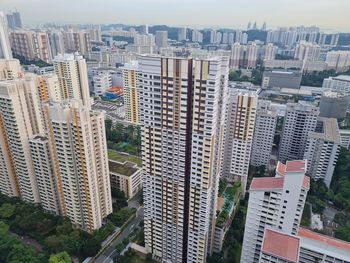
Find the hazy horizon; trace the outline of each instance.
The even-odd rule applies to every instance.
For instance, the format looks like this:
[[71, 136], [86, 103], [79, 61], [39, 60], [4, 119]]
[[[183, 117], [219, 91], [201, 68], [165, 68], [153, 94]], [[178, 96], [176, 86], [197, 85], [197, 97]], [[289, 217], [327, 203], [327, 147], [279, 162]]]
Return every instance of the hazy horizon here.
[[256, 20], [259, 29], [265, 21], [268, 28], [275, 28], [279, 26], [298, 26], [302, 25], [309, 26], [315, 25], [326, 31], [350, 32], [350, 19], [348, 15], [350, 0], [336, 0], [332, 1], [326, 0], [248, 0], [240, 2], [225, 0], [130, 0], [118, 3], [112, 0], [62, 0], [58, 1], [50, 0], [1, 0], [0, 10], [5, 13], [16, 8], [21, 14], [23, 24], [33, 26], [45, 23], [61, 23], [84, 24], [88, 23], [97, 24], [115, 24], [119, 23], [135, 25], [142, 24], [156, 25], [163, 24], [176, 26], [211, 27], [246, 28], [249, 21], [253, 24]]

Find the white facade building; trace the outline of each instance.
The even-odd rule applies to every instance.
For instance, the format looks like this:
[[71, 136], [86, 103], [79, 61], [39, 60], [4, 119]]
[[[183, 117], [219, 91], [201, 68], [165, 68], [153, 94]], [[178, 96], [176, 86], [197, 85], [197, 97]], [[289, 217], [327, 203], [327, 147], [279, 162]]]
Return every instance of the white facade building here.
[[261, 250], [263, 246], [264, 233], [266, 229], [271, 229], [276, 230], [285, 234], [297, 235], [300, 222], [310, 182], [309, 177], [305, 176], [306, 168], [306, 161], [302, 160], [296, 160], [294, 161], [288, 161], [285, 165], [279, 162], [277, 166], [275, 177], [253, 178], [249, 192], [250, 192], [245, 227], [241, 258], [241, 263], [248, 263], [259, 262]]
[[210, 253], [215, 223], [217, 193], [219, 178], [218, 160], [219, 152], [219, 141], [221, 110], [220, 102], [224, 88], [227, 87], [228, 61], [223, 58], [211, 58], [204, 60], [197, 60], [190, 58], [182, 58], [151, 56], [141, 56], [139, 61], [141, 97], [142, 155], [143, 161], [145, 242], [147, 251], [162, 262], [205, 262], [207, 253]]
[[272, 148], [275, 132], [278, 117], [276, 108], [272, 107], [270, 101], [260, 100], [258, 102], [256, 117], [252, 147], [251, 157], [250, 160], [250, 164], [257, 167], [263, 165], [267, 167], [271, 157]]
[[93, 92], [95, 96], [102, 96], [108, 89], [112, 87], [112, 79], [110, 74], [108, 73], [103, 73], [101, 74], [100, 74], [93, 76]]
[[225, 124], [223, 146], [223, 158], [221, 170], [222, 174], [221, 176], [232, 182], [240, 179], [242, 188], [244, 194], [246, 187], [253, 139], [256, 116], [258, 97], [257, 93], [253, 91], [240, 90], [232, 88], [230, 88], [224, 97], [225, 101], [224, 102], [225, 107], [224, 116]]
[[341, 141], [339, 132], [337, 119], [331, 118], [323, 118], [319, 117], [315, 131], [309, 133], [306, 147], [304, 157], [308, 162], [308, 168], [307, 172], [310, 177], [316, 180], [323, 180], [328, 187], [330, 187], [335, 166], [337, 162]]
[[319, 112], [318, 108], [306, 102], [300, 101], [297, 103], [287, 103], [287, 109], [286, 114], [283, 125], [282, 133], [280, 141], [278, 157], [279, 161], [284, 162], [288, 160], [303, 159], [309, 133], [314, 131], [316, 127]]
[[166, 31], [156, 31], [155, 40], [155, 42], [158, 48], [164, 48], [168, 46], [168, 32]]
[[294, 57], [295, 59], [305, 61], [317, 61], [320, 59], [320, 55], [321, 47], [318, 45], [310, 42], [302, 41], [296, 45]]
[[8, 31], [5, 20], [4, 14], [1, 11], [0, 14], [0, 59], [10, 59], [12, 58], [12, 54], [11, 49], [9, 38]]
[[60, 89], [61, 99], [74, 99], [81, 100], [84, 106], [91, 107], [91, 104], [89, 90], [87, 70], [86, 63], [85, 59], [81, 56], [77, 54], [68, 54], [62, 55], [60, 54], [54, 58], [53, 62], [54, 68], [54, 72], [58, 77], [59, 85]]
[[324, 79], [323, 83], [322, 88], [340, 92], [346, 95], [350, 95], [350, 76], [344, 75], [340, 75], [335, 77], [330, 77], [326, 79]]
[[344, 72], [350, 69], [350, 51], [342, 50], [338, 51], [331, 51], [327, 52], [326, 59], [327, 69], [333, 69], [337, 71], [338, 72]]

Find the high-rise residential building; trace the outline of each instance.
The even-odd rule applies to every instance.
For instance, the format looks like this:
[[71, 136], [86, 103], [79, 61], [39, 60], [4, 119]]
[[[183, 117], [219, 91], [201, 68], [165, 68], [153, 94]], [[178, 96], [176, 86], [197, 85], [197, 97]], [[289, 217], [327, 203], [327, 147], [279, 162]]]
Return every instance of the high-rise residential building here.
[[93, 76], [92, 80], [93, 84], [93, 92], [95, 96], [100, 96], [104, 95], [107, 90], [112, 87], [112, 82], [111, 75], [108, 73], [103, 73]]
[[148, 56], [141, 56], [139, 61], [141, 98], [142, 153], [143, 162], [145, 242], [146, 250], [159, 260], [163, 262], [205, 262], [207, 253], [210, 253], [213, 231], [215, 224], [217, 194], [219, 175], [219, 141], [222, 93], [228, 82], [228, 61], [224, 58], [210, 58], [202, 60], [187, 58]]
[[279, 162], [276, 169], [276, 177], [253, 178], [249, 192], [249, 200], [246, 218], [241, 258], [241, 263], [248, 263], [259, 262], [261, 250], [266, 253], [266, 246], [263, 246], [264, 230], [271, 229], [289, 235], [297, 235], [301, 218], [310, 182], [309, 177], [305, 176], [306, 168], [306, 161], [302, 160], [289, 161], [285, 164]]
[[250, 164], [257, 167], [263, 165], [267, 167], [271, 158], [272, 149], [275, 132], [277, 121], [278, 116], [276, 108], [272, 107], [270, 101], [263, 100], [259, 100], [257, 107], [256, 117], [252, 147], [250, 162]]
[[52, 213], [56, 214], [60, 214], [60, 207], [58, 195], [58, 191], [56, 179], [55, 177], [53, 160], [51, 152], [50, 142], [47, 136], [37, 134], [30, 138], [29, 143], [30, 150], [39, 194], [41, 206], [46, 210]]
[[292, 160], [303, 159], [305, 150], [309, 133], [314, 131], [316, 127], [319, 112], [318, 108], [306, 102], [300, 101], [297, 103], [288, 103], [287, 106], [280, 143], [278, 157], [279, 161], [284, 162], [288, 160]]
[[323, 80], [323, 83], [322, 88], [325, 89], [333, 91], [339, 92], [345, 95], [350, 95], [350, 76], [344, 75], [340, 75], [335, 77], [330, 77]]
[[247, 62], [246, 67], [249, 68], [256, 68], [258, 57], [259, 50], [259, 46], [254, 42], [249, 45], [247, 45], [246, 50], [246, 58]]
[[125, 116], [125, 120], [134, 124], [140, 124], [140, 116], [141, 112], [140, 107], [140, 99], [141, 93], [140, 95], [139, 78], [139, 67], [137, 61], [133, 61], [133, 62], [125, 64], [122, 70], [123, 78], [123, 92], [124, 100]]
[[181, 41], [186, 40], [187, 38], [187, 29], [186, 27], [182, 27], [178, 29], [178, 40]]
[[278, 48], [276, 47], [278, 46], [274, 46], [273, 43], [269, 43], [265, 46], [264, 51], [264, 60], [274, 60], [277, 53]]
[[341, 139], [341, 146], [349, 150], [350, 150], [350, 130], [346, 129], [340, 129], [339, 131]]
[[339, 38], [339, 34], [332, 34], [331, 37], [330, 45], [335, 47], [336, 46], [338, 45]]
[[306, 61], [316, 61], [320, 59], [320, 53], [321, 49], [320, 46], [311, 42], [302, 41], [298, 43], [295, 49], [295, 51], [294, 58], [299, 60]]
[[223, 152], [221, 172], [221, 176], [225, 178], [230, 182], [240, 180], [244, 194], [246, 187], [253, 139], [256, 116], [258, 97], [257, 92], [236, 89], [234, 88], [230, 88], [225, 96], [225, 125], [223, 144]]
[[320, 33], [318, 39], [317, 44], [321, 45], [319, 46], [324, 46], [326, 42], [326, 39], [327, 35], [323, 33]]
[[87, 55], [91, 50], [92, 49], [91, 44], [91, 40], [90, 33], [87, 31], [81, 31], [70, 29], [67, 31], [63, 31], [64, 35], [64, 45], [67, 52], [79, 52], [80, 54]]
[[78, 54], [61, 54], [53, 58], [54, 72], [58, 77], [60, 92], [61, 99], [78, 99], [82, 100], [84, 106], [91, 107], [89, 91], [87, 71], [86, 62], [84, 58]]
[[245, 46], [241, 45], [240, 43], [236, 42], [231, 47], [230, 66], [230, 68], [234, 69], [238, 69], [243, 65], [244, 55]]
[[46, 32], [41, 32], [26, 30], [16, 30], [11, 32], [10, 37], [11, 46], [14, 54], [19, 56], [23, 56], [27, 60], [42, 60], [46, 62], [50, 62], [52, 58], [50, 44], [48, 36]]
[[23, 74], [20, 64], [19, 60], [15, 59], [0, 59], [0, 81], [3, 80], [9, 80], [17, 78], [22, 76]]
[[64, 33], [61, 31], [56, 30], [52, 30], [47, 32], [51, 50], [52, 57], [54, 57], [60, 54], [62, 54], [66, 53], [66, 50], [64, 38]]
[[166, 31], [156, 31], [155, 37], [155, 41], [158, 48], [163, 48], [168, 46], [168, 32]]
[[341, 143], [341, 140], [339, 132], [337, 119], [333, 118], [323, 118], [319, 117], [315, 131], [309, 133], [309, 137], [308, 138], [304, 156], [308, 163], [308, 167], [307, 171], [311, 178], [318, 180], [323, 180], [328, 187], [330, 187], [335, 166], [337, 162], [339, 152]]
[[266, 22], [264, 22], [261, 28], [262, 31], [266, 31], [267, 27]]
[[331, 51], [327, 52], [326, 59], [327, 69], [333, 69], [337, 71], [338, 72], [344, 72], [350, 69], [350, 51], [342, 50], [338, 50], [340, 51]]
[[201, 43], [203, 42], [203, 34], [198, 30], [194, 29], [192, 32], [192, 42], [196, 42]]
[[145, 25], [141, 25], [141, 33], [144, 34], [149, 34], [148, 26], [146, 23]]
[[17, 11], [16, 11], [6, 14], [7, 22], [9, 28], [13, 29], [17, 28], [21, 28], [22, 27], [22, 23], [20, 13]]
[[30, 75], [25, 78], [4, 81], [0, 81], [0, 134], [0, 188], [1, 192], [9, 196], [17, 196], [28, 202], [36, 203], [40, 202], [36, 179], [29, 146], [29, 137], [39, 133], [43, 133], [43, 123], [40, 108], [38, 104], [39, 98], [35, 81]]
[[53, 153], [54, 163], [54, 172], [57, 179], [58, 197], [60, 204], [61, 214], [68, 217], [74, 224], [87, 231], [90, 232], [102, 226], [102, 220], [112, 212], [112, 205], [108, 163], [107, 149], [104, 124], [104, 114], [101, 112], [92, 111], [78, 100], [74, 100], [67, 101], [63, 101], [59, 103], [51, 103], [45, 106], [47, 115], [48, 127], [48, 133]]
[[350, 94], [347, 95], [339, 91], [331, 90], [323, 93], [319, 104], [320, 112], [319, 116], [321, 117], [332, 118], [343, 120], [346, 116], [347, 111], [350, 104]]
[[4, 16], [2, 12], [0, 12], [0, 59], [10, 59], [12, 58], [12, 54], [11, 49], [9, 38], [8, 31], [5, 21]]
[[90, 36], [90, 40], [93, 41], [101, 42], [102, 40], [101, 26], [99, 25], [90, 25], [87, 30], [87, 32], [88, 32]]

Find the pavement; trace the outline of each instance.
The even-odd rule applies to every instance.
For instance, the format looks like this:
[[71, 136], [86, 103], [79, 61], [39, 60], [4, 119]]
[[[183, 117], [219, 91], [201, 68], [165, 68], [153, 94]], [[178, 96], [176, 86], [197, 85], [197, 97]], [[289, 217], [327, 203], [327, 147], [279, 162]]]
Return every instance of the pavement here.
[[137, 210], [136, 215], [129, 223], [125, 229], [120, 233], [116, 239], [111, 242], [102, 254], [101, 254], [95, 259], [91, 262], [98, 263], [109, 263], [113, 262], [113, 258], [117, 256], [119, 254], [116, 250], [116, 245], [122, 242], [124, 238], [128, 237], [133, 232], [134, 228], [138, 226], [143, 219], [144, 215], [144, 208], [142, 207]]

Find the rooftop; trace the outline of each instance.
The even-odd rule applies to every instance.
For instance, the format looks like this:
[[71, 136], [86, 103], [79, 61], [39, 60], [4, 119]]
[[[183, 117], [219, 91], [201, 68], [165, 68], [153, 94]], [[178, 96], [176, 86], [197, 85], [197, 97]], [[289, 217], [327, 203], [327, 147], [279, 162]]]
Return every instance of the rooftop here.
[[298, 235], [300, 238], [304, 238], [312, 240], [317, 242], [322, 243], [328, 246], [337, 248], [343, 250], [347, 251], [347, 252], [350, 258], [350, 243], [348, 242], [337, 239], [327, 236], [311, 231], [307, 229], [303, 228], [300, 227], [299, 230]]
[[297, 237], [286, 234], [271, 230], [267, 229], [265, 231], [262, 249], [263, 252], [286, 260], [292, 262], [298, 262], [299, 252], [299, 245], [300, 241]]
[[346, 82], [350, 81], [350, 76], [348, 75], [340, 75], [332, 78], [336, 80], [346, 81], [348, 81]]
[[253, 178], [250, 188], [250, 190], [256, 190], [275, 189], [281, 189], [283, 188], [284, 178], [278, 177], [265, 177], [261, 178]]
[[319, 117], [318, 121], [317, 126], [318, 131], [312, 132], [310, 133], [310, 137], [315, 138], [321, 139], [339, 144], [341, 143], [340, 135], [339, 132], [337, 119], [333, 118], [325, 118]]
[[120, 163], [112, 160], [109, 160], [109, 168], [110, 172], [119, 174], [127, 176], [130, 176], [135, 173], [138, 169], [131, 166], [135, 165], [134, 164], [126, 162], [125, 163], [125, 164]]
[[305, 172], [306, 170], [306, 161], [304, 160], [295, 160], [291, 161], [287, 161], [286, 164], [284, 164], [280, 162], [279, 161], [277, 165], [276, 172], [281, 176], [285, 176], [285, 173], [288, 172]]

